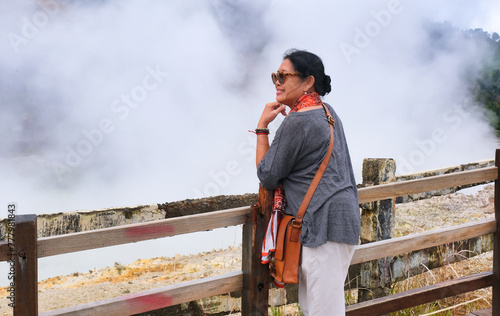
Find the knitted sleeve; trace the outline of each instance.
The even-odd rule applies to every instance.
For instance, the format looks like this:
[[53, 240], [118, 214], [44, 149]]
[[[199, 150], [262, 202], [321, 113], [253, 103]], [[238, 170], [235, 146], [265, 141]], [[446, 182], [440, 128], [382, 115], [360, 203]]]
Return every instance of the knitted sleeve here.
[[304, 127], [300, 119], [292, 114], [286, 117], [277, 131], [268, 151], [265, 156], [258, 165], [257, 172], [258, 177], [262, 185], [267, 189], [274, 189], [280, 184], [282, 180], [288, 176], [296, 165], [296, 162], [302, 148], [305, 137]]

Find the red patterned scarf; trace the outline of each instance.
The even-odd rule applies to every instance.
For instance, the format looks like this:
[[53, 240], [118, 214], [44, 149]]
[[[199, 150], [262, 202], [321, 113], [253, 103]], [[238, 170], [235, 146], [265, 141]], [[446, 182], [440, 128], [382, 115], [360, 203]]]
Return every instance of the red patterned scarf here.
[[[278, 227], [284, 213], [284, 209], [286, 204], [286, 199], [282, 184], [280, 184], [274, 191], [274, 202], [270, 220], [269, 220], [266, 232], [262, 246], [262, 257], [261, 262], [267, 265], [274, 255], [276, 248], [277, 235], [278, 231]], [[284, 284], [274, 280], [275, 285], [280, 288], [284, 287]]]
[[269, 262], [271, 253], [275, 252], [276, 244], [277, 230], [283, 214], [284, 214], [285, 204], [286, 206], [286, 200], [283, 188], [281, 184], [274, 190], [274, 199], [273, 208], [271, 216], [266, 232], [262, 247], [262, 263], [265, 264]]
[[313, 92], [311, 93], [306, 93], [299, 98], [295, 103], [293, 107], [291, 108], [290, 113], [292, 112], [296, 112], [303, 108], [311, 106], [322, 105], [323, 103], [318, 93], [317, 92]]

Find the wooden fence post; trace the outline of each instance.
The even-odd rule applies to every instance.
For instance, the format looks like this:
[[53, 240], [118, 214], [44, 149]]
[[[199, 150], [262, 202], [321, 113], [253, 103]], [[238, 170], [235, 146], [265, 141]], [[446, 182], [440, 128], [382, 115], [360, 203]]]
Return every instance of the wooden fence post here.
[[[362, 211], [361, 220], [361, 244], [393, 238], [394, 224], [395, 199], [384, 200], [361, 204]], [[390, 258], [384, 258], [376, 261], [368, 262], [361, 264], [360, 269], [361, 278], [358, 293], [358, 302], [366, 301], [371, 299], [388, 295], [391, 289]], [[371, 186], [396, 181], [395, 173], [396, 169], [396, 162], [392, 159], [378, 159], [368, 158], [363, 160], [363, 164], [362, 177], [364, 186]]]
[[29, 215], [20, 215], [16, 217], [15, 228], [15, 292], [15, 299], [14, 316], [34, 316], [38, 315], [38, 304], [37, 247], [37, 228], [36, 215], [31, 214]]
[[244, 225], [243, 230], [242, 268], [243, 273], [242, 308], [242, 316], [255, 316], [268, 315], [269, 286], [270, 282], [269, 270], [268, 265], [261, 264], [261, 248], [268, 222], [270, 218], [271, 214], [273, 199], [273, 193], [260, 186], [259, 189], [259, 201], [253, 206], [251, 216]]
[[500, 315], [500, 149], [497, 149], [495, 155], [495, 164], [497, 167], [499, 172], [498, 173], [497, 180], [495, 180], [494, 201], [495, 214], [496, 222], [496, 231], [494, 235], [493, 265], [494, 283], [493, 287], [492, 302], [492, 315]]

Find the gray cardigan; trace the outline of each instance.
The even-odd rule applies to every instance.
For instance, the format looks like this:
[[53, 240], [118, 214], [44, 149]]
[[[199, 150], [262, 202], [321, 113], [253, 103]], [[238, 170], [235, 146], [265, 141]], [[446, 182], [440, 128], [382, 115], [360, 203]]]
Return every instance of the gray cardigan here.
[[[278, 129], [270, 147], [265, 156], [258, 165], [257, 174], [262, 185], [267, 189], [274, 189], [282, 182], [287, 202], [285, 210], [287, 214], [296, 215], [305, 194], [322, 160], [327, 152], [330, 136], [328, 124], [323, 108], [301, 112], [292, 112], [284, 120]], [[304, 217], [301, 239], [303, 245], [309, 247], [317, 247], [329, 241], [351, 244], [358, 244], [360, 229], [360, 214], [357, 191], [352, 165], [341, 121], [332, 108], [327, 105], [335, 121], [334, 130], [334, 144], [333, 153], [326, 170], [314, 194]]]

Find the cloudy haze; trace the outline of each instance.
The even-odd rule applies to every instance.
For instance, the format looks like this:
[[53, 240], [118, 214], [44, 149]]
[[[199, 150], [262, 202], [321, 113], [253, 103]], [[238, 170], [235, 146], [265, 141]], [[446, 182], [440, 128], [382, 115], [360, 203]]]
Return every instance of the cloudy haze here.
[[[473, 69], [486, 52], [481, 47], [465, 48], [459, 38], [446, 38], [448, 49], [433, 48], [426, 29], [430, 22], [448, 22], [461, 29], [481, 28], [491, 33], [500, 30], [498, 22], [499, 4], [494, 1], [471, 2], [467, 1], [309, 1], [305, 8], [302, 1], [202, 1], [66, 1], [0, 0], [0, 145], [1, 205], [16, 202], [19, 214], [85, 210], [158, 203], [213, 195], [257, 192], [254, 157], [255, 138], [248, 130], [254, 129], [264, 104], [274, 100], [274, 90], [269, 75], [279, 67], [283, 53], [290, 48], [306, 49], [319, 55], [332, 79], [332, 93], [325, 97], [343, 120], [358, 182], [363, 158], [390, 157], [397, 159], [400, 174], [493, 158], [496, 140], [482, 113], [472, 100], [462, 74]], [[271, 128], [272, 132], [279, 126], [279, 119]]]

